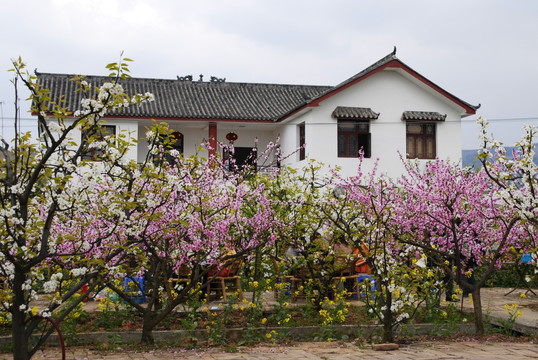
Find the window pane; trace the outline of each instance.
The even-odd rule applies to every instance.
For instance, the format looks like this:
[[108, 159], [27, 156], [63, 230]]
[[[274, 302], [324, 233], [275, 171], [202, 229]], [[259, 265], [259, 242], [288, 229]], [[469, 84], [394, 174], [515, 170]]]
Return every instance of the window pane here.
[[347, 131], [354, 131], [356, 126], [354, 123], [350, 123], [340, 122], [338, 124], [338, 130], [349, 132]]
[[426, 157], [429, 158], [434, 158], [435, 156], [435, 143], [434, 138], [430, 137], [428, 137], [426, 141]]
[[346, 155], [349, 156], [357, 156], [358, 152], [357, 147], [357, 140], [356, 136], [349, 136], [348, 139], [348, 151]]
[[303, 123], [299, 125], [299, 148], [300, 146], [299, 154], [299, 160], [304, 160], [306, 151], [305, 150], [305, 124]]
[[338, 137], [338, 156], [341, 157], [345, 156], [345, 137], [343, 134], [339, 134]]
[[424, 156], [424, 150], [423, 152], [424, 146], [424, 142], [422, 137], [417, 137], [415, 138], [416, 142], [416, 157], [421, 158], [425, 157]]
[[414, 134], [418, 134], [422, 133], [422, 126], [419, 124], [408, 124], [407, 127], [407, 133]]
[[361, 133], [365, 134], [369, 133], [369, 124], [367, 123], [360, 123], [358, 124], [357, 125], [357, 129], [359, 133]]
[[338, 120], [338, 157], [359, 157], [359, 148], [363, 147], [365, 151], [365, 156], [369, 157], [371, 147], [369, 121], [343, 120]]

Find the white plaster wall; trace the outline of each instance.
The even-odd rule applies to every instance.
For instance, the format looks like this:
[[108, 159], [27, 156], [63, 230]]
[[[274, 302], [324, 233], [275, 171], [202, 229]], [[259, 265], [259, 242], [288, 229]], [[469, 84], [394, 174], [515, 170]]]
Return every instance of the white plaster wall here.
[[[286, 157], [285, 164], [301, 167], [307, 164], [307, 160], [310, 156], [311, 144], [316, 143], [312, 140], [314, 139], [313, 127], [309, 125], [312, 123], [312, 111], [307, 111], [306, 113], [288, 122], [279, 125], [278, 131], [280, 135], [280, 141], [282, 150], [282, 154]], [[298, 125], [304, 122], [305, 124], [305, 140], [307, 144], [305, 151], [306, 159], [302, 161], [299, 160], [299, 153], [297, 150], [299, 146], [299, 130]]]
[[[371, 170], [379, 157], [379, 171], [395, 177], [403, 173], [404, 168], [398, 154], [398, 150], [405, 158], [406, 144], [406, 123], [401, 120], [403, 111], [433, 111], [448, 115], [445, 122], [436, 124], [437, 157], [454, 161], [461, 161], [461, 108], [411, 81], [396, 71], [386, 70], [373, 75], [353, 86], [327, 99], [309, 113], [293, 120], [294, 124], [306, 122], [306, 156], [332, 167], [341, 166], [343, 175], [348, 176], [356, 174], [359, 163], [358, 158], [337, 158], [337, 120], [332, 118], [331, 114], [337, 106], [365, 107], [379, 113], [379, 118], [370, 122], [372, 158], [364, 159], [363, 172]], [[286, 141], [291, 143], [292, 134], [288, 134]], [[294, 166], [303, 166], [299, 162]]]

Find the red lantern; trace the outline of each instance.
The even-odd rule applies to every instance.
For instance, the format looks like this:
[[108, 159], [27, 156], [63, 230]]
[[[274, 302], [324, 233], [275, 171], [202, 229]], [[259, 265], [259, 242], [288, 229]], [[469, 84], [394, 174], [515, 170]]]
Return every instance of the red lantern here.
[[226, 139], [232, 143], [236, 140], [237, 140], [238, 136], [237, 134], [233, 132], [229, 132], [226, 136]]

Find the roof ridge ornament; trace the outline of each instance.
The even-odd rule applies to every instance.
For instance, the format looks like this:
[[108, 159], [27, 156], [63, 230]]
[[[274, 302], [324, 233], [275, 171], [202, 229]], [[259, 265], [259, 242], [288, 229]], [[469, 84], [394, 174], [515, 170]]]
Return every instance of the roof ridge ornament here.
[[193, 76], [191, 75], [187, 75], [185, 76], [181, 76], [183, 77], [177, 76], [177, 80], [180, 81], [191, 81], [193, 80]]
[[210, 82], [223, 83], [226, 81], [226, 78], [218, 78], [214, 76], [211, 76], [210, 78]]
[[393, 56], [397, 55], [396, 54], [397, 48], [395, 45], [392, 53]]

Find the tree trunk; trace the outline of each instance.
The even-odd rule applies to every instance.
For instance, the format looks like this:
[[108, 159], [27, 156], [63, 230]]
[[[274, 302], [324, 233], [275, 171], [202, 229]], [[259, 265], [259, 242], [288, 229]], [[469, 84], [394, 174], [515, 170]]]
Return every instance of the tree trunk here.
[[475, 322], [475, 331], [477, 335], [481, 335], [484, 334], [484, 324], [482, 311], [481, 300], [481, 294], [480, 296], [481, 287], [477, 286], [476, 285], [472, 292], [472, 296], [474, 312]]
[[20, 306], [25, 304], [24, 290], [22, 289], [25, 279], [25, 274], [15, 269], [15, 276], [13, 282], [14, 301], [12, 307], [12, 330], [13, 352], [13, 358], [16, 360], [25, 360], [29, 359], [28, 352], [28, 339], [25, 332], [25, 319], [26, 321], [25, 311], [20, 311]]
[[389, 343], [393, 342], [393, 316], [391, 308], [392, 300], [392, 295], [387, 289], [387, 296], [385, 304], [386, 309], [383, 313], [383, 337], [382, 341], [385, 343]]
[[142, 344], [153, 345], [154, 343], [154, 337], [152, 331], [154, 327], [153, 322], [151, 316], [151, 311], [148, 309], [146, 313], [144, 314], [142, 330], [141, 341]]

